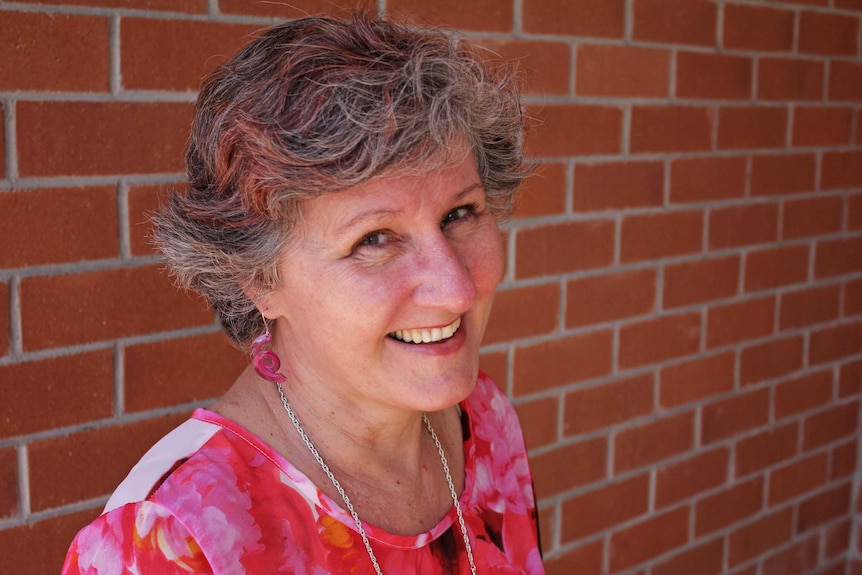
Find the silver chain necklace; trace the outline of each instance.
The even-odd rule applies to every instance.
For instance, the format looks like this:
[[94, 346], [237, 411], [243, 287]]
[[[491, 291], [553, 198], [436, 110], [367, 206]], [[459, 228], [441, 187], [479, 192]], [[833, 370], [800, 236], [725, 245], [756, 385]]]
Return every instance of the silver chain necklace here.
[[[347, 509], [351, 514], [377, 575], [383, 575], [361, 521], [348, 496], [323, 459], [301, 425], [286, 397], [280, 383], [276, 383], [277, 388], [284, 407], [291, 421], [309, 450], [342, 498]], [[471, 546], [461, 508], [454, 486], [443, 448], [426, 414], [423, 411], [422, 416], [424, 423], [434, 442], [438, 452], [454, 504], [472, 575], [477, 574]]]

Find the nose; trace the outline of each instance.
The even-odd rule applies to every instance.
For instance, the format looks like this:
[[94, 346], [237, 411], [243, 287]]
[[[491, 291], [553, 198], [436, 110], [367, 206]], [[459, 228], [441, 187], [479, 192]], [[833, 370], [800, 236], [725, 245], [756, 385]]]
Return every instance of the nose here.
[[416, 280], [413, 296], [414, 302], [420, 306], [438, 308], [454, 313], [460, 314], [471, 308], [476, 300], [477, 294], [476, 285], [467, 259], [457, 243], [452, 242], [441, 233], [436, 233], [421, 245], [416, 258]]

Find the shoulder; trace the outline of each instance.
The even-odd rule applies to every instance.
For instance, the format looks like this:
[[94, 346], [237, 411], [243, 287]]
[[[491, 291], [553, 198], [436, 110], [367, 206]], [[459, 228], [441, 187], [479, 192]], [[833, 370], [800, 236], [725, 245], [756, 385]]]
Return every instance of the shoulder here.
[[137, 503], [123, 505], [103, 514], [77, 534], [68, 552], [63, 569], [62, 575], [101, 573], [124, 574], [128, 573], [193, 574], [210, 574], [212, 570], [201, 548], [174, 514], [165, 507], [151, 501], [142, 501]]
[[497, 434], [502, 439], [514, 441], [513, 447], [523, 450], [523, 441], [520, 425], [515, 411], [510, 401], [494, 381], [484, 373], [480, 372], [474, 390], [464, 403], [473, 424], [474, 432], [484, 435], [491, 433]]
[[112, 494], [105, 508], [105, 512], [111, 511], [124, 505], [145, 500], [184, 462], [188, 460], [211, 440], [221, 429], [220, 425], [192, 417], [160, 439], [139, 461]]

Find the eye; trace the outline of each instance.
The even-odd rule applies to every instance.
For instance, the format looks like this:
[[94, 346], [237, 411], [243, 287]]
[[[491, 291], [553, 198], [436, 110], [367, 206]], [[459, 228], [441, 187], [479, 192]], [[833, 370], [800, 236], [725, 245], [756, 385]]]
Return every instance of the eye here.
[[474, 204], [461, 206], [452, 210], [446, 214], [441, 222], [441, 228], [445, 227], [450, 224], [459, 221], [472, 217], [477, 212], [477, 206]]
[[386, 244], [392, 241], [392, 236], [390, 233], [380, 230], [373, 232], [366, 235], [356, 244], [356, 248], [371, 246], [378, 246]]

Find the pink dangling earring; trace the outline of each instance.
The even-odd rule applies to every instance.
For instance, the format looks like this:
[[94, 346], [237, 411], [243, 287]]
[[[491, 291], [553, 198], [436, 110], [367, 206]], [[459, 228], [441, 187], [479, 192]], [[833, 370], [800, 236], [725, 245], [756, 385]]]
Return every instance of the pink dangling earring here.
[[272, 343], [272, 338], [265, 318], [263, 318], [265, 329], [265, 333], [254, 339], [250, 349], [251, 353], [252, 365], [259, 376], [268, 381], [276, 384], [285, 382], [287, 378], [282, 374], [278, 372], [281, 366], [280, 360], [276, 353], [269, 349], [265, 349]]

